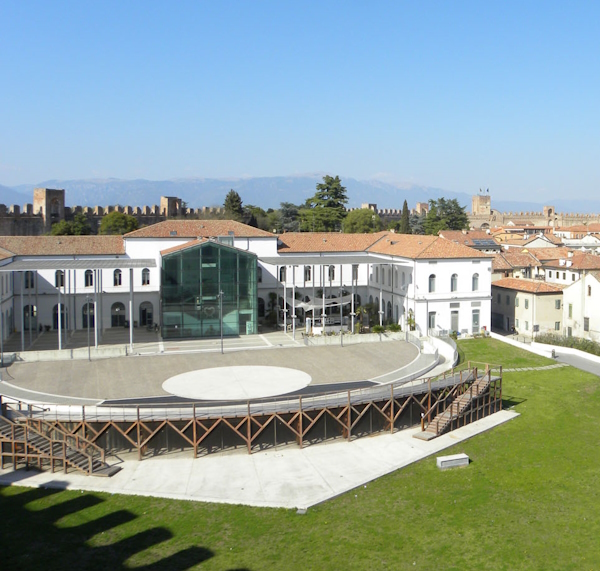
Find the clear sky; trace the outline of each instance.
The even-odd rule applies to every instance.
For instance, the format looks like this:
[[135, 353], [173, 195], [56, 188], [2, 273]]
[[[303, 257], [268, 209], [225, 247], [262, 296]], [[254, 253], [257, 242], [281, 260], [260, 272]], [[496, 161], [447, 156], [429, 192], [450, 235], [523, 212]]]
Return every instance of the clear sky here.
[[290, 175], [317, 171], [364, 179], [378, 178], [471, 193], [488, 186], [497, 198], [532, 200], [564, 197], [597, 198], [600, 179], [600, 2], [509, 1], [308, 1], [116, 1], [84, 2], [1, 0], [0, 5], [0, 183], [8, 186], [45, 180], [102, 177], [164, 179], [168, 178]]

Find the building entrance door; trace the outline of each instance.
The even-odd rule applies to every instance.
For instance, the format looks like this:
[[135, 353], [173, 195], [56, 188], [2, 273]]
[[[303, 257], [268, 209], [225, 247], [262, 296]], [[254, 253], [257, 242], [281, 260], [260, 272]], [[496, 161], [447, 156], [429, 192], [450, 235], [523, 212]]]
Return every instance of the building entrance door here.
[[451, 313], [451, 331], [458, 332], [459, 330], [459, 311], [455, 310], [454, 309]]

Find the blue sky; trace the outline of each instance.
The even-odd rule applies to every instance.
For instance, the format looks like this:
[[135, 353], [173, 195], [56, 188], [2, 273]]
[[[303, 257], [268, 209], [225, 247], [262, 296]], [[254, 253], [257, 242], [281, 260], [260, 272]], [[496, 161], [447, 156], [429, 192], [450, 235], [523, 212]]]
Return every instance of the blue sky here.
[[590, 2], [337, 1], [300, 2], [296, 1], [128, 2], [40, 2], [4, 0], [0, 4], [0, 183], [8, 186], [45, 180], [102, 177], [163, 179], [185, 177], [267, 176], [322, 172], [363, 179], [378, 178], [472, 193], [485, 186], [504, 199], [539, 200], [564, 197], [595, 198], [600, 183], [600, 3]]

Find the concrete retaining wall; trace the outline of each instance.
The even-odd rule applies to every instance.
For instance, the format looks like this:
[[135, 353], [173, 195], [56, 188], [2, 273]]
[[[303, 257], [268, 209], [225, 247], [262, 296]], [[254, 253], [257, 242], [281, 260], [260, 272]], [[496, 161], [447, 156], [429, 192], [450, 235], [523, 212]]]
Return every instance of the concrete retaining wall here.
[[[88, 348], [83, 348], [56, 350], [36, 351], [18, 352], [4, 355], [4, 363], [21, 362], [42, 362], [47, 361], [78, 360], [83, 360], [88, 359]], [[109, 346], [96, 348], [91, 348], [90, 353], [92, 359], [122, 357], [128, 355], [128, 345], [120, 345], [118, 346]]]

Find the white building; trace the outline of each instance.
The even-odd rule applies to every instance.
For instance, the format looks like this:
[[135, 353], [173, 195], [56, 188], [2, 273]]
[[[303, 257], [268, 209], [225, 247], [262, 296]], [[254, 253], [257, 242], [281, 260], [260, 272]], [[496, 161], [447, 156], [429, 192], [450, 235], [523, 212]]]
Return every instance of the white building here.
[[[252, 261], [256, 259], [251, 296], [255, 296], [256, 318], [261, 323], [273, 304], [277, 305], [280, 325], [301, 321], [300, 317], [320, 318], [324, 307], [328, 317], [338, 315], [342, 304], [346, 318], [360, 305], [375, 304], [380, 322], [397, 322], [404, 328], [413, 324], [417, 331], [425, 335], [429, 329], [477, 332], [490, 326], [491, 256], [437, 236], [416, 236], [382, 232], [374, 234], [300, 233], [276, 235], [232, 221], [169, 220], [122, 236], [0, 237], [1, 330], [4, 340], [11, 332], [20, 331], [23, 346], [27, 346], [41, 328], [71, 331], [93, 327], [95, 337], [110, 327], [163, 325], [165, 260], [181, 251], [201, 251], [208, 243]], [[256, 331], [252, 308], [246, 311], [246, 330], [239, 329], [238, 334]], [[185, 307], [181, 313], [200, 312], [203, 301], [197, 295], [195, 308]], [[185, 274], [185, 263], [179, 270]]]

